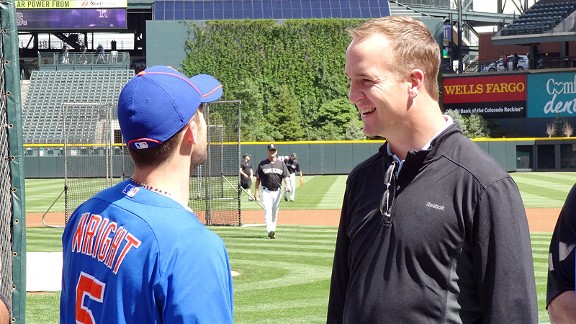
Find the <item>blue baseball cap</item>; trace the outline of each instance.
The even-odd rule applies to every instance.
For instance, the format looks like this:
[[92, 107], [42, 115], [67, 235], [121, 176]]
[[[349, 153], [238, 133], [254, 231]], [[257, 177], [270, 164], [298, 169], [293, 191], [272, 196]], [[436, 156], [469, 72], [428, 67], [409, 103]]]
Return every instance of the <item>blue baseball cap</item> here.
[[129, 148], [134, 149], [144, 149], [158, 146], [170, 138], [187, 125], [202, 103], [214, 102], [222, 96], [223, 92], [222, 86], [219, 81], [210, 75], [200, 74], [189, 78], [171, 67], [165, 66], [153, 66], [142, 71], [132, 78], [123, 88], [118, 99], [118, 118], [122, 134]]

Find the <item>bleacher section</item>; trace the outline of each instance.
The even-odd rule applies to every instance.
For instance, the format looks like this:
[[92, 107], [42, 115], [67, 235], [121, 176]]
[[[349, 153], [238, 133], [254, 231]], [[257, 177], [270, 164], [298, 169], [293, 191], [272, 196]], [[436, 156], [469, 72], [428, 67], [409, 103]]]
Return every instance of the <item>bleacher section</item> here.
[[[124, 85], [134, 76], [134, 70], [86, 70], [84, 71], [33, 71], [30, 80], [30, 84], [23, 109], [23, 126], [24, 144], [63, 143], [63, 113], [62, 109], [63, 103], [75, 103], [112, 104], [116, 107], [119, 94]], [[93, 143], [96, 139], [96, 130], [99, 126], [99, 121], [106, 117], [91, 109], [69, 109], [75, 114], [67, 117], [68, 138], [77, 143]]]
[[[502, 29], [500, 35], [505, 36], [532, 34], [539, 34], [555, 30], [553, 29], [576, 11], [576, 1], [572, 0], [542, 0], [537, 2], [518, 18]], [[567, 29], [566, 31], [573, 30], [573, 22]]]

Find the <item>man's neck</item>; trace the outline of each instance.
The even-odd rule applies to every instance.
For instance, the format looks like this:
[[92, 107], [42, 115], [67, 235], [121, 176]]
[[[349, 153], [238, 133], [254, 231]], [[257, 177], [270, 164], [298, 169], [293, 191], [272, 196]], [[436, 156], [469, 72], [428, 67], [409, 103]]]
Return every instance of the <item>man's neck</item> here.
[[440, 131], [446, 127], [447, 122], [439, 108], [433, 109], [428, 109], [431, 107], [427, 107], [427, 109], [423, 109], [419, 112], [415, 109], [412, 115], [413, 118], [408, 119], [406, 123], [402, 128], [402, 131], [387, 137], [392, 153], [402, 160], [404, 160], [410, 151], [419, 151], [436, 136]]
[[132, 178], [138, 182], [165, 192], [169, 194], [168, 196], [184, 206], [187, 206], [189, 199], [189, 184], [190, 166], [187, 167], [183, 165], [173, 164], [174, 163], [151, 168], [140, 168], [136, 167]]

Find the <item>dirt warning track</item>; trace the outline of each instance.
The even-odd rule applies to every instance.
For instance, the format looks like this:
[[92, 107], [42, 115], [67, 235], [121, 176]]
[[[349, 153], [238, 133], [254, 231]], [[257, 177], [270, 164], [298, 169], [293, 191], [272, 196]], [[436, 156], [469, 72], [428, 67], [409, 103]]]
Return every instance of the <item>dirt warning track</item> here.
[[[328, 226], [338, 226], [340, 214], [340, 210], [284, 210], [280, 209], [278, 220], [278, 225], [305, 225]], [[561, 208], [531, 208], [526, 210], [529, 226], [531, 232], [553, 232], [560, 209]], [[253, 224], [264, 224], [264, 218], [263, 211], [259, 210], [252, 211], [242, 211], [242, 225]], [[49, 213], [44, 216], [44, 221], [47, 225], [56, 226], [61, 226], [65, 223], [64, 218], [64, 213]], [[42, 219], [44, 213], [26, 213], [26, 223], [27, 227], [40, 227], [44, 226]]]

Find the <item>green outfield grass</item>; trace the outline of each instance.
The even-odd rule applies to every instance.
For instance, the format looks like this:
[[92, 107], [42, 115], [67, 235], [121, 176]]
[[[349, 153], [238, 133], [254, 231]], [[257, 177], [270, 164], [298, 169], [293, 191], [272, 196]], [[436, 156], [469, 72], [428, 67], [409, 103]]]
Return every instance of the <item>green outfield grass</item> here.
[[[324, 323], [326, 311], [333, 252], [337, 228], [333, 227], [291, 226], [279, 226], [277, 240], [267, 240], [262, 227], [209, 227], [224, 240], [228, 249], [232, 267], [241, 274], [234, 279], [235, 302], [235, 323]], [[561, 207], [568, 191], [576, 181], [576, 173], [512, 173], [518, 185], [526, 207], [537, 208]], [[281, 209], [340, 209], [346, 176], [305, 176], [306, 184], [298, 188], [295, 203], [281, 203]], [[548, 322], [545, 303], [548, 247], [551, 233], [531, 233], [539, 308], [539, 322]], [[26, 323], [58, 323], [59, 293], [27, 293]], [[27, 180], [26, 196], [27, 210], [45, 211], [45, 203], [51, 204], [61, 191], [63, 181], [53, 180]], [[61, 251], [60, 240], [62, 229], [48, 228], [28, 228], [27, 233], [27, 251]], [[251, 209], [260, 207], [246, 200], [242, 208]]]
[[538, 319], [540, 323], [547, 322], [549, 321], [546, 309], [546, 296], [547, 274], [548, 251], [551, 237], [551, 233], [531, 233], [532, 249], [534, 262], [534, 266], [538, 304]]
[[[235, 305], [235, 323], [324, 323], [326, 311], [333, 252], [336, 234], [336, 227], [286, 226], [279, 226], [277, 240], [268, 240], [263, 233], [263, 227], [211, 227], [224, 241], [228, 249], [232, 268], [241, 274], [234, 279]], [[548, 247], [551, 233], [531, 233], [539, 308], [539, 322], [548, 322], [545, 304]], [[59, 293], [27, 293], [26, 323], [58, 323], [58, 303]], [[27, 247], [29, 251], [61, 251], [60, 238], [63, 229], [45, 228], [30, 228], [27, 233]]]

